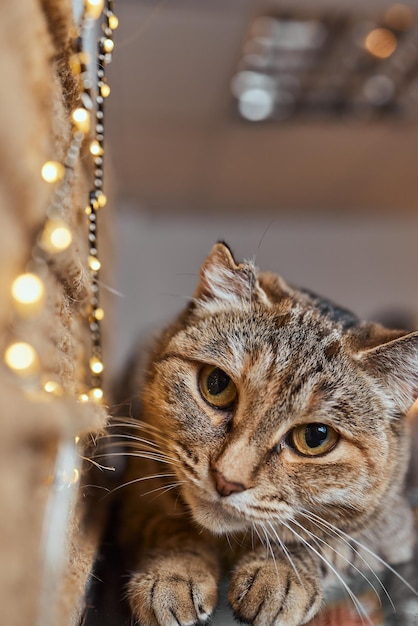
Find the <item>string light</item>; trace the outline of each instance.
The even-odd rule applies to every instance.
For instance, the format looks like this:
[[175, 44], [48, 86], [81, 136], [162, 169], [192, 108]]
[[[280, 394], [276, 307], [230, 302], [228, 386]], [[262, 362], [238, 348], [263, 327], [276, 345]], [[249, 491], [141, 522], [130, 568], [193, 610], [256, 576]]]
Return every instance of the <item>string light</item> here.
[[38, 371], [39, 362], [37, 354], [34, 348], [29, 343], [23, 342], [17, 342], [12, 344], [6, 349], [5, 356], [5, 361], [9, 368], [21, 376], [27, 376], [33, 374]]
[[104, 51], [107, 53], [111, 53], [113, 51], [114, 47], [114, 43], [112, 39], [108, 38], [105, 38], [102, 43]]
[[64, 392], [62, 386], [57, 382], [53, 380], [49, 380], [45, 382], [43, 387], [46, 392], [54, 396], [62, 396]]
[[107, 196], [103, 193], [99, 193], [97, 196], [97, 200], [98, 208], [103, 208], [107, 203]]
[[90, 131], [90, 114], [88, 110], [84, 108], [80, 107], [73, 111], [71, 118], [76, 128], [83, 133], [86, 134]]
[[41, 311], [44, 303], [45, 295], [45, 287], [43, 281], [36, 275], [32, 273], [24, 273], [17, 277], [12, 283], [11, 292], [15, 306], [21, 315], [26, 316], [37, 314]]
[[[107, 197], [103, 191], [104, 119], [103, 101], [110, 95], [110, 88], [106, 81], [105, 68], [110, 61], [114, 46], [112, 35], [120, 22], [114, 13], [112, 0], [84, 0], [84, 10], [80, 20], [79, 30], [80, 36], [74, 37], [74, 51], [70, 58], [71, 71], [78, 77], [81, 91], [79, 103], [71, 114], [73, 128], [71, 141], [62, 163], [54, 160], [45, 161], [41, 169], [41, 176], [44, 181], [51, 184], [57, 183], [46, 219], [34, 246], [33, 256], [35, 267], [38, 260], [44, 269], [48, 256], [64, 252], [72, 244], [73, 236], [70, 227], [59, 214], [63, 193], [67, 192], [84, 140], [88, 139], [88, 149], [94, 161], [95, 171], [94, 189], [89, 193], [89, 203], [85, 210], [89, 223], [89, 252], [87, 264], [91, 274], [92, 292], [89, 319], [92, 346], [89, 367], [92, 376], [90, 388], [78, 395], [78, 402], [102, 402], [104, 395], [101, 378], [104, 368], [102, 357], [100, 323], [104, 317], [104, 312], [99, 303], [99, 290], [98, 275], [101, 265], [97, 251], [97, 212], [107, 204]], [[46, 293], [45, 285], [35, 268], [35, 272], [22, 272], [11, 284], [11, 296], [17, 313], [23, 317], [41, 313], [44, 306]], [[20, 376], [31, 376], [39, 373], [41, 365], [37, 352], [31, 344], [23, 341], [16, 341], [5, 350], [4, 360], [9, 369]], [[91, 91], [91, 80], [88, 69], [89, 56], [83, 48], [83, 33], [89, 20], [97, 20], [102, 14], [104, 19], [102, 26], [103, 35], [98, 39], [97, 64], [96, 69], [97, 89], [94, 107]], [[45, 382], [38, 382], [39, 400], [43, 393], [52, 398], [64, 395], [64, 390], [58, 381], [40, 376]], [[78, 469], [68, 481], [71, 485], [79, 480]], [[95, 134], [89, 137], [92, 126]], [[93, 114], [96, 118], [93, 126], [92, 120]], [[42, 254], [48, 255], [43, 261]]]
[[105, 316], [104, 310], [101, 308], [99, 307], [95, 309], [94, 314], [92, 314], [92, 318], [93, 320], [102, 321], [104, 318], [104, 314]]
[[93, 373], [97, 375], [102, 373], [104, 369], [104, 364], [96, 357], [91, 357], [89, 362], [90, 368], [92, 372]]
[[44, 181], [50, 183], [54, 183], [61, 180], [64, 176], [65, 170], [64, 166], [60, 163], [55, 161], [46, 161], [42, 167], [41, 171], [41, 175]]
[[40, 242], [43, 249], [52, 254], [64, 251], [72, 244], [72, 234], [67, 224], [61, 220], [57, 219], [49, 219], [46, 223], [43, 232], [42, 231]]
[[103, 83], [100, 88], [100, 93], [102, 97], [107, 98], [110, 94], [110, 87], [107, 83]]
[[88, 398], [96, 402], [100, 402], [103, 398], [104, 393], [102, 389], [98, 387], [94, 388], [93, 388], [89, 391]]
[[111, 30], [115, 30], [118, 28], [119, 22], [119, 21], [116, 15], [112, 14], [108, 15], [109, 27]]
[[87, 13], [92, 19], [97, 20], [101, 15], [103, 11], [104, 7], [104, 0], [85, 0], [85, 9]]
[[104, 151], [102, 147], [97, 140], [93, 140], [90, 144], [89, 148], [90, 152], [93, 156], [102, 156], [104, 152]]
[[100, 270], [101, 264], [97, 257], [91, 256], [89, 256], [88, 259], [88, 264], [90, 269], [94, 272], [96, 272]]

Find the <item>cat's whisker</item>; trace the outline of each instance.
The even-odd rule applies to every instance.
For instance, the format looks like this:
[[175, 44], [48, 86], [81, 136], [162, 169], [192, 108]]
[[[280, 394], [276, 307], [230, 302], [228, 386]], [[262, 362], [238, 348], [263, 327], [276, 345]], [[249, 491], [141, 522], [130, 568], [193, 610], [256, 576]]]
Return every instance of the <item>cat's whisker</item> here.
[[82, 487], [84, 489], [89, 489], [91, 488], [100, 489], [109, 493], [110, 489], [104, 486], [95, 484], [83, 484]]
[[[365, 580], [375, 593], [381, 607], [382, 604], [381, 599], [378, 591], [374, 585], [360, 569], [356, 566], [346, 557], [339, 551], [330, 544], [324, 539], [318, 536], [314, 533], [299, 523], [294, 519], [292, 519], [292, 523], [296, 525], [310, 536], [318, 547], [320, 550], [322, 544], [328, 548], [338, 556], [344, 561]], [[396, 611], [393, 603], [388, 593], [387, 596], [391, 604], [392, 608]], [[380, 579], [378, 578], [379, 583], [381, 583]]]
[[303, 582], [298, 571], [289, 551], [283, 541], [280, 537], [273, 525], [272, 522], [267, 522], [274, 536], [289, 562], [297, 577], [302, 586], [304, 586]]
[[163, 436], [162, 430], [158, 427], [154, 425], [137, 419], [132, 417], [112, 417], [112, 422], [108, 425], [108, 429], [120, 427], [134, 428], [140, 430], [145, 430]]
[[144, 441], [139, 442], [131, 441], [123, 441], [116, 439], [114, 440], [106, 441], [102, 442], [98, 448], [98, 453], [105, 451], [109, 451], [116, 450], [114, 451], [135, 450], [143, 450], [151, 453], [162, 454], [167, 454], [158, 447], [149, 445]]
[[[141, 497], [144, 497], [154, 493], [161, 492], [157, 494], [157, 497], [163, 495], [169, 491], [174, 489], [185, 483], [185, 481], [177, 481], [168, 485], [164, 485], [141, 494]], [[157, 498], [153, 498], [155, 499], [150, 500], [151, 502], [155, 500]]]
[[277, 577], [279, 577], [279, 575], [275, 555], [272, 547], [270, 538], [264, 523], [263, 522], [259, 522], [260, 525], [263, 532], [265, 536], [266, 542], [266, 546], [268, 550], [268, 553], [270, 553], [272, 559], [275, 567]]
[[318, 550], [313, 546], [299, 533], [283, 520], [282, 523], [307, 549], [312, 551], [335, 575], [340, 582], [352, 601], [363, 623], [365, 618], [370, 626], [374, 626], [366, 610], [338, 571], [326, 557]]
[[172, 464], [176, 464], [176, 460], [166, 456], [155, 453], [155, 454], [145, 451], [138, 451], [134, 452], [115, 452], [108, 454], [99, 454], [94, 456], [94, 459], [100, 458], [119, 457], [133, 457], [151, 460], [163, 463]]
[[[331, 529], [325, 521], [319, 522], [319, 520], [315, 520], [313, 516], [311, 516], [309, 512], [301, 512], [299, 513], [324, 532], [324, 528], [327, 534], [348, 546], [354, 553], [364, 564], [379, 584], [387, 598], [394, 612], [396, 612], [396, 608], [388, 591], [376, 571], [371, 566], [367, 559], [352, 545], [355, 539], [351, 538], [349, 540], [341, 536], [339, 529]], [[370, 584], [371, 584], [367, 577], [366, 578]], [[358, 572], [357, 568], [355, 568]]]
[[[80, 455], [79, 459], [80, 458], [85, 461], [90, 463], [101, 471], [105, 470], [110, 471], [115, 471], [115, 467], [103, 465], [95, 461], [94, 458]], [[108, 455], [104, 455], [105, 457]]]
[[169, 477], [171, 478], [177, 476], [173, 473], [169, 473], [165, 474], [157, 474], [139, 477], [123, 483], [115, 487], [109, 491], [109, 495], [110, 495], [122, 489], [131, 485], [140, 483], [144, 481], [156, 479], [160, 479]]
[[[154, 447], [158, 447], [158, 444], [153, 441], [132, 435], [121, 433], [113, 434], [109, 433], [98, 438], [98, 441], [105, 441], [111, 439], [122, 440], [126, 443], [130, 442], [128, 441], [143, 443], [150, 446]], [[109, 443], [113, 443], [112, 441]]]
[[414, 595], [418, 597], [418, 591], [398, 572], [386, 561], [377, 554], [372, 550], [358, 540], [352, 537], [331, 523], [324, 520], [313, 513], [310, 514], [320, 522], [332, 529], [338, 534], [355, 543], [360, 548], [368, 553], [386, 568], [402, 582]]
[[251, 527], [252, 529], [255, 533], [261, 545], [263, 546], [265, 545], [264, 541], [259, 532], [257, 527], [257, 523], [253, 521], [251, 523]]

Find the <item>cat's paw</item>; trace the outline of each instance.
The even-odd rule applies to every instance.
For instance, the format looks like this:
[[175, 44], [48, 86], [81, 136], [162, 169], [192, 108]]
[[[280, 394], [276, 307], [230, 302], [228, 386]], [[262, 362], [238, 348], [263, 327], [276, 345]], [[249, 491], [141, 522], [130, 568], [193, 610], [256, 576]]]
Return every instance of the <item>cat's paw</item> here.
[[308, 569], [300, 563], [294, 563], [294, 568], [288, 561], [281, 557], [276, 559], [261, 557], [254, 555], [240, 563], [232, 576], [228, 596], [230, 604], [238, 621], [256, 626], [298, 626], [307, 622], [318, 612], [322, 601], [322, 591], [320, 581], [315, 572]]
[[217, 598], [217, 576], [215, 572], [211, 572], [206, 562], [194, 553], [176, 553], [156, 556], [148, 561], [142, 572], [133, 575], [128, 586], [128, 598], [133, 614], [141, 626], [192, 626], [205, 623], [211, 616], [216, 606]]

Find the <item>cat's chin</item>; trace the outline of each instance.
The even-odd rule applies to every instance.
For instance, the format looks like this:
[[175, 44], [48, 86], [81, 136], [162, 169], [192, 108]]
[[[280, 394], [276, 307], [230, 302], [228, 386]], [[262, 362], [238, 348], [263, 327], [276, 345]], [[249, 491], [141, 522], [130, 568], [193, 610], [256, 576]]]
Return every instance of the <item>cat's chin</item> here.
[[249, 526], [248, 520], [243, 519], [233, 515], [225, 510], [220, 501], [209, 502], [201, 498], [186, 492], [184, 496], [194, 519], [197, 523], [214, 534], [220, 535], [232, 532], [246, 531]]

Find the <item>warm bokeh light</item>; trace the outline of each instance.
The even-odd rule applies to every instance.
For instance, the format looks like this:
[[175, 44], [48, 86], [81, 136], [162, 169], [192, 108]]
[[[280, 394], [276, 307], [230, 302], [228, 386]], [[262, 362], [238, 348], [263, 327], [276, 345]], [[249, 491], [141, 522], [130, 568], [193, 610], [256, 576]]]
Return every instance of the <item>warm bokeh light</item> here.
[[56, 219], [52, 219], [47, 221], [41, 237], [41, 244], [44, 249], [50, 253], [54, 254], [65, 250], [72, 244], [72, 234], [68, 226], [63, 221]]
[[110, 53], [113, 51], [114, 47], [114, 43], [112, 39], [106, 38], [108, 39], [104, 39], [103, 44], [103, 48], [106, 53]]
[[25, 342], [17, 342], [10, 345], [5, 352], [5, 361], [9, 368], [21, 375], [29, 375], [35, 373], [38, 368], [38, 358], [35, 349], [29, 344]]
[[45, 294], [45, 288], [41, 279], [36, 275], [32, 273], [24, 273], [17, 277], [13, 282], [11, 290], [13, 299], [21, 312], [25, 313], [35, 313], [41, 308]]
[[59, 396], [63, 395], [63, 389], [61, 385], [56, 381], [52, 380], [49, 380], [44, 383], [43, 387], [46, 392], [50, 394], [55, 396]]
[[93, 19], [98, 19], [100, 16], [104, 8], [104, 0], [84, 0], [85, 8], [88, 15]]
[[104, 366], [101, 360], [96, 357], [91, 357], [89, 363], [90, 369], [93, 373], [97, 375], [102, 373], [104, 369]]
[[93, 140], [90, 144], [89, 148], [90, 152], [93, 156], [102, 156], [104, 152], [103, 148], [97, 140]]
[[103, 208], [107, 203], [107, 196], [103, 193], [101, 193], [97, 195], [97, 200], [98, 206], [99, 208]]
[[72, 120], [77, 129], [83, 133], [86, 134], [90, 131], [90, 114], [88, 110], [83, 108], [84, 107], [79, 107], [73, 111], [72, 116]]
[[65, 170], [64, 166], [60, 163], [55, 161], [46, 161], [42, 167], [41, 171], [41, 175], [44, 181], [49, 183], [53, 183], [63, 179], [63, 175], [64, 177]]
[[92, 388], [89, 392], [89, 398], [93, 400], [93, 401], [100, 402], [103, 398], [104, 393], [102, 389], [98, 387], [94, 387], [96, 388]]
[[100, 321], [104, 319], [104, 316], [105, 314], [103, 309], [99, 307], [94, 310], [92, 314], [95, 320]]
[[116, 15], [113, 14], [109, 16], [109, 26], [112, 30], [116, 30], [117, 29], [119, 24], [119, 20]]
[[369, 53], [375, 57], [381, 59], [389, 58], [395, 51], [397, 47], [397, 38], [389, 29], [383, 28], [376, 28], [368, 34], [364, 42], [364, 46]]
[[404, 4], [397, 3], [388, 8], [384, 18], [387, 25], [397, 30], [401, 31], [405, 31], [412, 27], [414, 23], [415, 19], [414, 13], [410, 7]]
[[110, 86], [106, 83], [104, 83], [100, 88], [100, 93], [102, 97], [107, 98], [110, 94]]
[[93, 256], [89, 256], [88, 259], [88, 264], [90, 269], [95, 272], [99, 271], [101, 264], [98, 258]]

